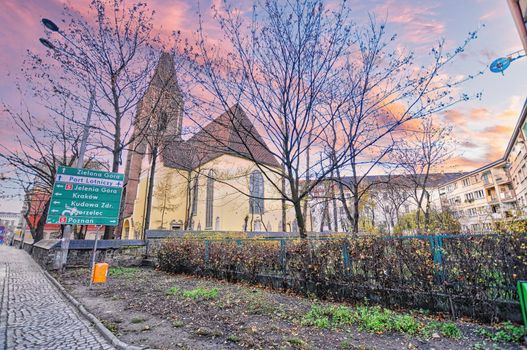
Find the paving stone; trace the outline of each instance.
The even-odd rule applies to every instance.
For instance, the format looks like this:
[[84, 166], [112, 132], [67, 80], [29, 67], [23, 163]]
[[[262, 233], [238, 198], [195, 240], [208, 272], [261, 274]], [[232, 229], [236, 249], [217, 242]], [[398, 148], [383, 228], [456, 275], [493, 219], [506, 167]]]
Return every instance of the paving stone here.
[[102, 336], [63, 296], [60, 292], [44, 275], [41, 270], [25, 251], [0, 245], [0, 350], [19, 349], [114, 349]]

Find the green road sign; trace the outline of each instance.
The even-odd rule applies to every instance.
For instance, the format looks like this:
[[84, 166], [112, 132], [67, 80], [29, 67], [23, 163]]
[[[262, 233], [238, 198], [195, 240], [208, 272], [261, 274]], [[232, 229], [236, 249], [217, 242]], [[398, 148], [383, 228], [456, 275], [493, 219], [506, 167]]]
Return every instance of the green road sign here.
[[85, 169], [71, 168], [59, 166], [57, 173], [47, 219], [47, 223], [56, 224], [87, 224], [117, 226], [118, 222], [124, 175], [117, 173], [105, 172]]

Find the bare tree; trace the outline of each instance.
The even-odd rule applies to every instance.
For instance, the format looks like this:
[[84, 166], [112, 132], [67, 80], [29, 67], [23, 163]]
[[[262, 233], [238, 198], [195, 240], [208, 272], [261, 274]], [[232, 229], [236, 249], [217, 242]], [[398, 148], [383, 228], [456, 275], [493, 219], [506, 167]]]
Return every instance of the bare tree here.
[[[226, 110], [231, 111], [229, 122], [241, 139], [241, 145], [231, 151], [244, 158], [255, 162], [271, 185], [280, 194], [272, 200], [282, 200], [284, 209], [288, 204], [294, 208], [295, 220], [301, 237], [306, 237], [306, 224], [304, 202], [312, 188], [325, 178], [338, 165], [324, 156], [315, 162], [306, 162], [308, 153], [322, 149], [330, 136], [328, 130], [324, 131], [332, 117], [323, 106], [323, 93], [338, 79], [345, 57], [350, 53], [351, 25], [348, 6], [345, 1], [332, 11], [325, 7], [322, 1], [297, 0], [285, 3], [274, 1], [256, 2], [253, 8], [252, 20], [246, 24], [237, 10], [228, 6], [215, 13], [225, 38], [221, 48], [210, 46], [201, 27], [197, 55], [192, 57], [194, 77], [199, 84], [191, 118], [199, 125], [210, 116]], [[254, 153], [254, 145], [267, 147], [278, 162], [278, 167], [262, 164]], [[252, 124], [239, 123], [237, 114], [242, 110]], [[281, 224], [285, 227], [285, 217]]]
[[[359, 209], [361, 198], [373, 184], [364, 182], [371, 172], [389, 164], [388, 156], [396, 147], [402, 136], [403, 127], [411, 120], [425, 119], [458, 103], [480, 95], [470, 96], [464, 93], [458, 94], [457, 89], [465, 82], [475, 76], [468, 76], [461, 79], [455, 79], [445, 74], [444, 70], [465, 48], [476, 37], [476, 33], [471, 33], [464, 43], [452, 52], [445, 52], [445, 44], [443, 39], [431, 51], [431, 64], [425, 65], [416, 61], [413, 53], [407, 53], [394, 46], [397, 36], [387, 37], [385, 25], [377, 23], [372, 17], [368, 26], [359, 29], [354, 33], [358, 50], [346, 63], [342, 78], [327, 97], [332, 102], [331, 106], [339, 106], [335, 121], [330, 124], [333, 129], [331, 133], [339, 135], [339, 141], [345, 146], [341, 147], [339, 143], [334, 144], [329, 150], [336, 160], [340, 159], [344, 160], [342, 166], [336, 167], [336, 180], [339, 184], [343, 206], [354, 233], [358, 233]], [[344, 192], [351, 192], [351, 206], [347, 203]], [[338, 150], [347, 154], [340, 156]]]
[[[67, 4], [64, 8], [61, 28], [47, 27], [46, 38], [40, 40], [50, 49], [44, 57], [37, 53], [30, 53], [25, 66], [25, 73], [29, 81], [38, 81], [37, 88], [33, 88], [34, 93], [43, 97], [43, 102], [48, 96], [60, 94], [68, 98], [75, 103], [78, 110], [93, 109], [95, 117], [92, 121], [90, 142], [107, 151], [110, 159], [110, 171], [118, 172], [123, 156], [136, 137], [143, 137], [143, 133], [138, 130], [133, 134], [133, 119], [137, 106], [145, 91], [157, 60], [157, 48], [162, 46], [159, 39], [153, 30], [153, 11], [149, 10], [145, 3], [138, 1], [130, 3], [123, 0], [92, 0], [89, 5], [88, 13], [84, 16]], [[80, 120], [65, 113], [64, 117], [75, 123], [83, 123], [84, 117]], [[113, 229], [106, 227], [104, 235], [106, 239], [111, 238]], [[44, 102], [47, 108], [58, 112], [53, 104]], [[145, 129], [151, 126], [142, 124]]]
[[[418, 230], [423, 229], [426, 233], [430, 220], [430, 203], [429, 182], [431, 172], [442, 165], [452, 157], [454, 144], [451, 135], [452, 127], [434, 123], [432, 117], [421, 121], [417, 130], [412, 130], [411, 135], [406, 137], [405, 140], [400, 142], [393, 155], [395, 160], [408, 176], [411, 182], [412, 192], [412, 196], [417, 205], [416, 218], [416, 225]], [[424, 215], [424, 228], [421, 222], [421, 215]]]
[[38, 118], [26, 108], [23, 112], [19, 112], [4, 104], [3, 114], [9, 117], [14, 128], [12, 144], [0, 143], [0, 163], [13, 171], [15, 180], [24, 191], [28, 210], [24, 216], [26, 221], [32, 232], [34, 241], [37, 242], [43, 238], [44, 230], [57, 168], [61, 165], [66, 166], [72, 166], [77, 161], [82, 129], [70, 124], [63, 118], [53, 118], [49, 116]]

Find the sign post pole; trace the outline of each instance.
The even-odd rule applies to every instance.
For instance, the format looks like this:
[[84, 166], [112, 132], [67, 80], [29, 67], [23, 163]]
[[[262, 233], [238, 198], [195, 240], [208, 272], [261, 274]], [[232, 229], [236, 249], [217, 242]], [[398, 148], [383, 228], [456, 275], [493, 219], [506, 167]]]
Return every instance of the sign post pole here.
[[96, 228], [95, 238], [93, 250], [92, 255], [91, 268], [89, 289], [92, 289], [93, 285], [93, 276], [96, 258], [96, 253], [98, 240], [99, 232], [101, 225], [97, 225]]
[[[79, 153], [79, 157], [77, 163], [78, 168], [82, 169], [84, 165], [84, 157], [86, 149], [88, 136], [90, 131], [91, 117], [93, 109], [93, 105], [95, 101], [95, 94], [93, 89], [91, 89], [89, 106], [88, 111], [84, 125], [83, 134], [80, 147]], [[70, 242], [72, 234], [72, 226], [73, 225], [69, 224], [65, 226], [63, 233], [63, 237], [61, 241], [61, 258], [59, 268], [62, 273], [66, 265]]]

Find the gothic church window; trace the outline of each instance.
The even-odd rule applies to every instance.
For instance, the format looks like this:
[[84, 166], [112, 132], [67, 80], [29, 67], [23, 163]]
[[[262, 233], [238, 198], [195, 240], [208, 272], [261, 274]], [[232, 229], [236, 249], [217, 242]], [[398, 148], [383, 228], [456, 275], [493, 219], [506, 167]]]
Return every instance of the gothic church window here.
[[213, 212], [214, 190], [214, 173], [211, 169], [208, 174], [206, 193], [206, 218], [205, 229], [212, 229], [213, 227]]
[[263, 176], [261, 172], [255, 169], [250, 175], [249, 187], [250, 197], [249, 199], [250, 211], [251, 214], [264, 214], [264, 180]]
[[198, 176], [196, 176], [194, 182], [192, 190], [192, 199], [191, 216], [196, 215], [197, 213], [197, 205], [199, 189], [199, 180]]

